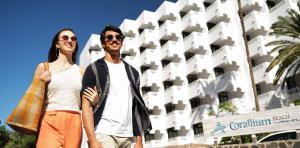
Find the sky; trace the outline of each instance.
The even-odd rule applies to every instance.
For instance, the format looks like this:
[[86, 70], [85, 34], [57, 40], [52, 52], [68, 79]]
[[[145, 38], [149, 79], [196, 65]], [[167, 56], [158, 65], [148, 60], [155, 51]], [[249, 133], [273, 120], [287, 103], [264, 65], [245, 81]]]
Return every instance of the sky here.
[[[0, 116], [1, 124], [3, 124], [7, 117], [12, 111], [27, 89], [31, 82], [37, 64], [41, 62], [47, 61], [48, 51], [50, 47], [52, 39], [57, 32], [63, 28], [73, 28], [78, 39], [79, 49], [78, 60], [81, 51], [86, 43], [91, 34], [98, 34], [106, 25], [110, 24], [118, 26], [126, 19], [136, 20], [143, 10], [154, 11], [162, 4], [164, 0], [77, 0], [5, 0], [1, 0], [0, 5], [0, 67]], [[167, 0], [175, 3], [178, 0]]]

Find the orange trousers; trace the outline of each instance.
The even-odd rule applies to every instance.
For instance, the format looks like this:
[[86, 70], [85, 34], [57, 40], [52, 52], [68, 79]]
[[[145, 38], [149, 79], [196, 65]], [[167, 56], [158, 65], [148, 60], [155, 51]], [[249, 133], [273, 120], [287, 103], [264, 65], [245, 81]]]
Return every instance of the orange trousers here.
[[82, 127], [81, 116], [79, 112], [71, 111], [46, 111], [42, 117], [42, 119], [38, 136], [36, 147], [39, 148], [78, 148], [81, 146], [82, 132]]

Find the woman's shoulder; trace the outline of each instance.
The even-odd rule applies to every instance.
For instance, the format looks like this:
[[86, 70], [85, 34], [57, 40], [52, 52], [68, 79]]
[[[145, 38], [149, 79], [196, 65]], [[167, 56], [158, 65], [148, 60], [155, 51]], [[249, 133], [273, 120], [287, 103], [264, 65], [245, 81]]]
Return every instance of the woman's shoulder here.
[[36, 70], [41, 71], [43, 71], [49, 68], [49, 63], [47, 62], [42, 62], [38, 64]]
[[79, 70], [80, 73], [83, 77], [85, 70], [86, 69], [76, 64], [74, 64]]

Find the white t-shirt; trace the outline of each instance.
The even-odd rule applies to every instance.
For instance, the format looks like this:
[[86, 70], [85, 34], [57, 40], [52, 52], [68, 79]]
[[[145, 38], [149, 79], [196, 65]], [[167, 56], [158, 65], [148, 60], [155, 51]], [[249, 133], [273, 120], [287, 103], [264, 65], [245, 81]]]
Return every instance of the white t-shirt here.
[[132, 95], [131, 91], [130, 84], [126, 71], [124, 63], [122, 62], [118, 64], [114, 64], [107, 61], [105, 61], [108, 67], [110, 79], [110, 86], [109, 90], [108, 95], [100, 122], [97, 126], [95, 132], [96, 133], [111, 135], [122, 137], [133, 137], [132, 116]]

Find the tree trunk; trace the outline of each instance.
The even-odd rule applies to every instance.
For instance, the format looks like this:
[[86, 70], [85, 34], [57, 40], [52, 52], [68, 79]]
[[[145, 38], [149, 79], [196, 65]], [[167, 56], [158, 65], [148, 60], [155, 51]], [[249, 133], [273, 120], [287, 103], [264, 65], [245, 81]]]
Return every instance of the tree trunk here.
[[241, 0], [237, 0], [238, 2], [238, 10], [239, 8], [238, 13], [240, 18], [241, 28], [242, 26], [243, 38], [244, 42], [246, 51], [247, 58], [249, 69], [251, 81], [254, 97], [256, 110], [256, 111], [260, 111], [259, 102], [258, 97], [257, 99], [257, 94], [255, 82], [253, 72], [251, 63], [251, 59], [249, 55], [249, 50], [246, 34], [244, 24], [243, 15], [241, 5]]

